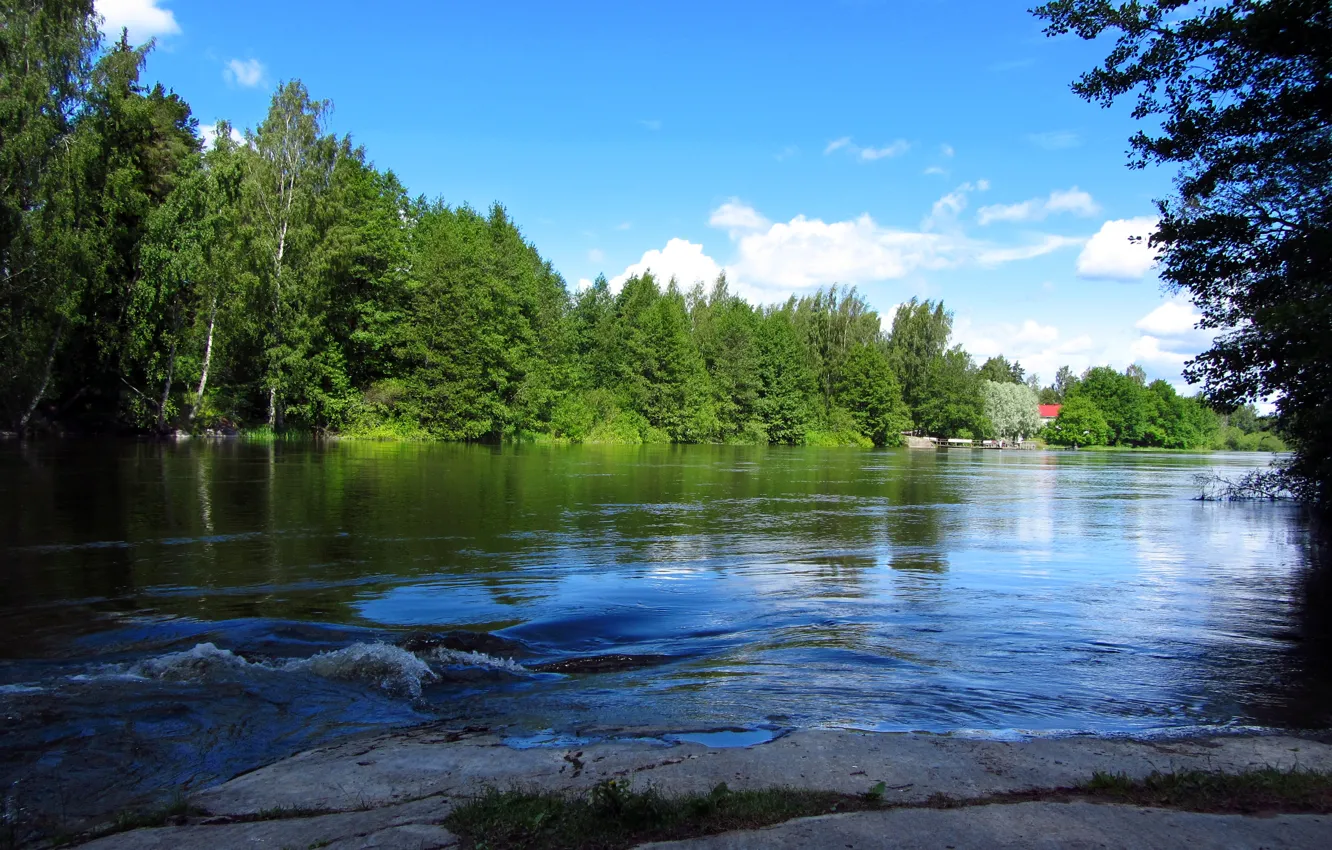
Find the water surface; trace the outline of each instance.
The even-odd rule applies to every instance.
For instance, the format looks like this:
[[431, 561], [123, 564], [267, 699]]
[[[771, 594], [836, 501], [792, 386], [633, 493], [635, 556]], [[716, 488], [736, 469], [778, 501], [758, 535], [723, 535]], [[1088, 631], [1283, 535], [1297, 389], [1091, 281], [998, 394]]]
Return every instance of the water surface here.
[[[78, 811], [93, 786], [104, 804], [150, 796], [171, 785], [197, 787], [344, 733], [431, 721], [505, 728], [516, 746], [557, 746], [628, 727], [672, 741], [700, 733], [745, 746], [793, 727], [828, 726], [1002, 735], [1078, 732], [1152, 734], [1252, 728], [1326, 728], [1330, 713], [1325, 580], [1310, 568], [1310, 532], [1300, 510], [1284, 505], [1196, 503], [1194, 476], [1212, 469], [1233, 473], [1270, 462], [1270, 456], [682, 447], [494, 447], [384, 444], [50, 443], [0, 446], [0, 716], [0, 780], [37, 809]], [[412, 632], [456, 629], [497, 633], [520, 653], [409, 652], [394, 645]], [[533, 672], [538, 663], [603, 653], [670, 656], [664, 663], [589, 676]]]

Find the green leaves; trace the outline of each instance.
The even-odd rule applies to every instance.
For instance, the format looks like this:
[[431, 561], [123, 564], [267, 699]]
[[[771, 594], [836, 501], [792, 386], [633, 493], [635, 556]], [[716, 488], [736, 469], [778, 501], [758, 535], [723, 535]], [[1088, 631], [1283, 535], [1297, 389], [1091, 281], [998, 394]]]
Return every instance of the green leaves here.
[[1147, 124], [1131, 140], [1134, 167], [1166, 163], [1175, 175], [1176, 195], [1159, 201], [1160, 226], [1151, 243], [1160, 250], [1161, 277], [1169, 288], [1187, 291], [1202, 314], [1201, 327], [1219, 332], [1210, 349], [1186, 365], [1185, 377], [1202, 383], [1205, 395], [1226, 408], [1273, 397], [1280, 422], [1296, 446], [1288, 484], [1309, 500], [1324, 502], [1332, 491], [1332, 418], [1326, 411], [1327, 388], [1332, 382], [1332, 288], [1326, 269], [1332, 250], [1332, 67], [1332, 7], [1324, 0], [1232, 0], [1202, 5], [1170, 0], [1112, 3], [1105, 0], [1057, 0], [1036, 9], [1051, 35], [1073, 32], [1086, 40], [1111, 35], [1116, 39], [1104, 63], [1083, 75], [1072, 87], [1082, 97], [1107, 105], [1122, 97], [1135, 97], [1135, 116]]

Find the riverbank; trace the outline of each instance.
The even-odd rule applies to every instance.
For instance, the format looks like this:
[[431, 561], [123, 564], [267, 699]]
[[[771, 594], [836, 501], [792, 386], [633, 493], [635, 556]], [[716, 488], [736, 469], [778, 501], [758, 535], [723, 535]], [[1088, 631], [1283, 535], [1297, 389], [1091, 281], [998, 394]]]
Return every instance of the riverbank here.
[[[817, 820], [797, 819], [769, 829], [693, 839], [683, 846], [881, 846], [885, 835], [900, 835], [900, 846], [936, 846], [946, 834], [958, 838], [954, 846], [1019, 846], [1039, 840], [1059, 846], [1177, 846], [1184, 837], [1200, 846], [1315, 846], [1332, 842], [1332, 822], [1322, 801], [1295, 810], [1306, 813], [1254, 819], [1233, 814], [1240, 809], [1203, 807], [1210, 815], [1110, 803], [1092, 793], [1094, 777], [1117, 777], [1120, 784], [1158, 774], [1239, 775], [1253, 771], [1325, 777], [1332, 768], [1332, 745], [1309, 738], [1281, 735], [1147, 740], [1077, 737], [1007, 741], [939, 735], [820, 730], [794, 731], [753, 747], [718, 746], [727, 736], [686, 740], [643, 729], [586, 731], [581, 738], [515, 741], [491, 730], [429, 726], [396, 733], [358, 738], [299, 754], [194, 795], [178, 808], [170, 824], [108, 835], [85, 845], [96, 850], [207, 847], [446, 847], [472, 844], [451, 814], [489, 788], [585, 795], [593, 801], [649, 789], [664, 798], [708, 798], [774, 788], [867, 800], [866, 810]], [[531, 825], [532, 846], [543, 846], [540, 821]]]

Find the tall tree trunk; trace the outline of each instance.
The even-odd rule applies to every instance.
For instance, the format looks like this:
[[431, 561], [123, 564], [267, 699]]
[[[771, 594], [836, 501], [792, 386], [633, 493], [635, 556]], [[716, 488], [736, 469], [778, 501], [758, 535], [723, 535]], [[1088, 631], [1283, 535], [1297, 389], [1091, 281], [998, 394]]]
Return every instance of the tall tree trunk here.
[[218, 300], [216, 291], [212, 299], [205, 350], [200, 379], [196, 388], [194, 402], [188, 415], [188, 423], [193, 422], [202, 403], [206, 387], [210, 367]]
[[[285, 239], [288, 223], [285, 217], [279, 229], [278, 245], [275, 255], [274, 299], [273, 304], [273, 331], [276, 345], [281, 340], [281, 320], [280, 316], [281, 296], [281, 277], [285, 247]], [[280, 369], [277, 363], [272, 363], [270, 371], [268, 422], [270, 427], [275, 429], [281, 426], [277, 395], [280, 378]]]
[[165, 415], [174, 374], [177, 347], [175, 339], [173, 338], [169, 354], [168, 367], [161, 398], [158, 405], [159, 409], [157, 420], [157, 429], [159, 433], [165, 433]]
[[54, 358], [65, 327], [65, 319], [62, 317], [52, 340], [48, 353], [40, 386], [34, 395], [27, 409], [17, 423], [17, 431], [22, 436], [37, 406], [46, 393], [51, 376]]

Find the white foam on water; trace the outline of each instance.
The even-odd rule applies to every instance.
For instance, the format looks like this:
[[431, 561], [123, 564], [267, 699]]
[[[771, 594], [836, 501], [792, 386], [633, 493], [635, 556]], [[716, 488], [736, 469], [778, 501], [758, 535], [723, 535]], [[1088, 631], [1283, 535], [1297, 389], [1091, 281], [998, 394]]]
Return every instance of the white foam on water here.
[[436, 675], [425, 661], [402, 648], [384, 643], [356, 643], [342, 649], [320, 653], [309, 658], [286, 662], [280, 669], [295, 672], [307, 672], [326, 678], [342, 681], [365, 683], [394, 695], [406, 695], [416, 699], [421, 696], [423, 685], [436, 679]]
[[126, 672], [139, 677], [170, 682], [205, 682], [222, 675], [243, 672], [263, 665], [250, 662], [228, 650], [219, 648], [210, 642], [199, 644], [188, 650], [145, 659], [132, 665]]
[[[154, 681], [195, 684], [250, 675], [263, 672], [308, 674], [336, 681], [362, 684], [399, 697], [420, 698], [425, 685], [440, 680], [431, 664], [480, 668], [518, 674], [531, 672], [514, 660], [495, 657], [484, 653], [452, 650], [438, 647], [420, 656], [387, 642], [355, 643], [340, 649], [322, 652], [307, 658], [269, 661], [251, 661], [207, 641], [185, 650], [147, 658], [128, 664], [107, 665], [89, 672], [68, 677], [67, 681], [80, 683]], [[41, 687], [25, 685], [0, 686], [0, 694], [37, 692]]]
[[455, 666], [481, 667], [515, 673], [524, 674], [529, 672], [523, 665], [512, 659], [499, 658], [482, 652], [453, 650], [442, 647], [436, 647], [427, 653], [427, 657], [446, 665]]

